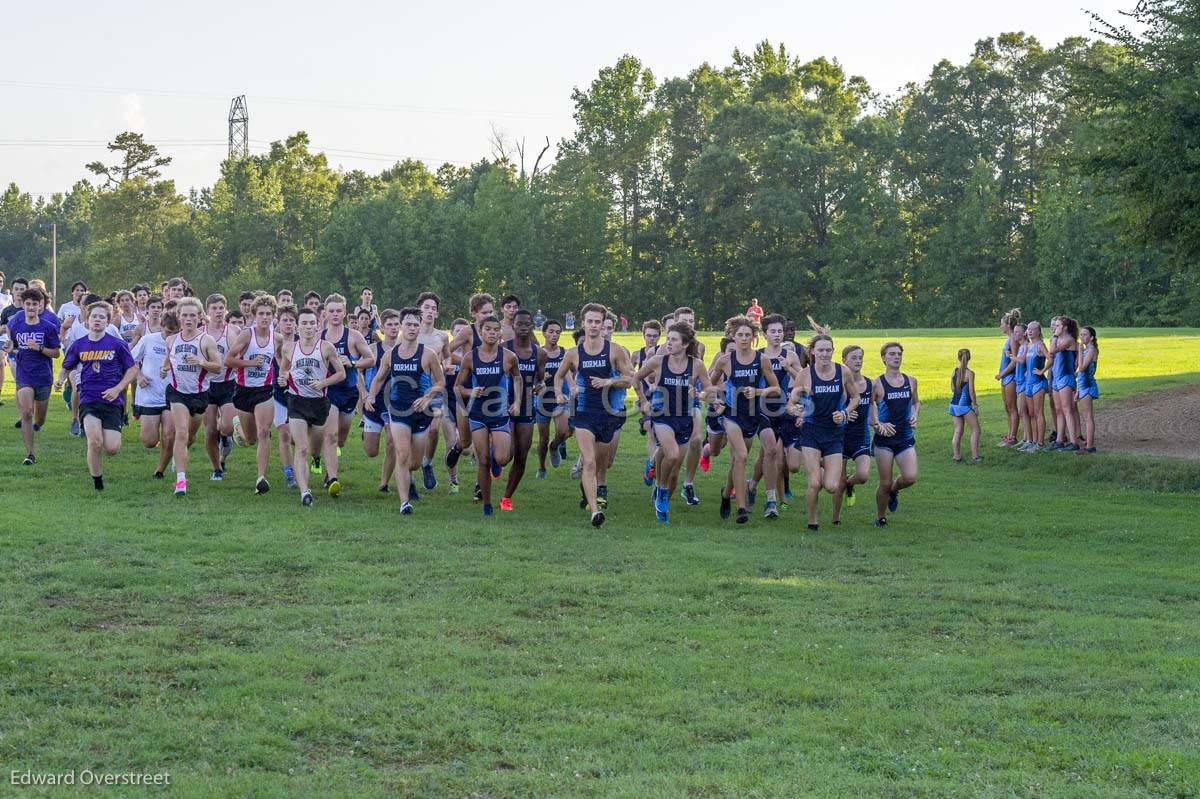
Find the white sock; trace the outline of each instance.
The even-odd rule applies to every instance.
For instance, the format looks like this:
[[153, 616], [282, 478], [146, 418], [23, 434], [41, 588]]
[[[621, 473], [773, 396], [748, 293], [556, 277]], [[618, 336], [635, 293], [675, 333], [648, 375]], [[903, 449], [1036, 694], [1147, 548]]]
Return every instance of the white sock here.
[[186, 473], [179, 470], [176, 474], [177, 481], [181, 481], [186, 480]]
[[772, 489], [768, 489], [766, 492], [767, 501], [772, 502], [776, 501], [776, 490]]
[[431, 459], [428, 457], [422, 457], [421, 464], [422, 468], [426, 467], [431, 465]]

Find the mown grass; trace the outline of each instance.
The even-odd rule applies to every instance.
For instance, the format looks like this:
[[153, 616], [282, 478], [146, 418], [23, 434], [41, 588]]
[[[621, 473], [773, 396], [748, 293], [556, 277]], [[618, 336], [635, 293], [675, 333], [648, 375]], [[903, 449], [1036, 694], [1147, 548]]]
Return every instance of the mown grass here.
[[[521, 486], [516, 511], [485, 522], [467, 495], [424, 497], [412, 519], [399, 518], [395, 500], [372, 491], [377, 466], [347, 449], [344, 496], [302, 513], [293, 492], [251, 496], [248, 451], [238, 452], [225, 484], [198, 481], [185, 501], [149, 479], [150, 459], [134, 443], [108, 466], [108, 491], [96, 497], [58, 403], [35, 470], [21, 468], [10, 397], [1, 414], [0, 507], [4, 562], [0, 601], [0, 793], [65, 796], [77, 789], [18, 789], [8, 785], [9, 770], [170, 771], [173, 796], [616, 796], [629, 797], [882, 796], [1196, 796], [1200, 790], [1197, 701], [1200, 687], [1200, 590], [1195, 581], [1196, 495], [1136, 474], [1196, 474], [1189, 465], [1123, 457], [1019, 456], [988, 447], [982, 467], [950, 466], [943, 386], [959, 345], [972, 347], [981, 375], [995, 367], [995, 337], [978, 331], [904, 331], [909, 368], [928, 384], [919, 440], [923, 475], [883, 535], [872, 527], [865, 498], [833, 529], [825, 505], [820, 534], [804, 533], [800, 508], [740, 528], [717, 518], [715, 497], [725, 459], [700, 480], [701, 507], [674, 506], [672, 527], [657, 527], [638, 474], [643, 441], [627, 434], [612, 491], [611, 523], [598, 532], [588, 528], [565, 470]], [[1130, 335], [1101, 331], [1104, 399], [1200, 377], [1196, 331]], [[982, 410], [989, 444], [999, 435], [1000, 399], [988, 393]], [[872, 348], [890, 336], [880, 330], [836, 337]]]

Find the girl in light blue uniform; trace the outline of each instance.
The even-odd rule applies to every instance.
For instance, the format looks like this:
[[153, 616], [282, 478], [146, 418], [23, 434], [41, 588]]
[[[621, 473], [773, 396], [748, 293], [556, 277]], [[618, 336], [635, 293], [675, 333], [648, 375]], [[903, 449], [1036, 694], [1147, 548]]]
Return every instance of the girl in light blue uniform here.
[[981, 432], [978, 416], [978, 406], [975, 394], [975, 373], [968, 366], [971, 356], [970, 350], [964, 348], [958, 351], [958, 365], [955, 369], [951, 381], [952, 394], [948, 413], [953, 417], [954, 431], [952, 437], [952, 457], [954, 463], [961, 463], [961, 441], [965, 426], [969, 425], [971, 429], [971, 447], [972, 461], [978, 463], [982, 461], [979, 451], [979, 443]]
[[1077, 442], [1079, 427], [1075, 402], [1078, 323], [1073, 319], [1064, 316], [1058, 319], [1055, 336], [1050, 352], [1053, 359], [1051, 384], [1056, 420], [1056, 440], [1050, 443], [1047, 450], [1073, 452], [1079, 449]]
[[1022, 437], [1015, 448], [1019, 450], [1029, 445], [1030, 425], [1030, 419], [1024, 390], [1026, 381], [1025, 357], [1026, 341], [1026, 328], [1024, 324], [1018, 322], [1013, 327], [1013, 356], [1011, 367], [1013, 371], [1014, 379], [1012, 386], [1014, 390], [1016, 406], [1019, 417], [1019, 433]]
[[1080, 328], [1079, 337], [1081, 349], [1078, 360], [1076, 377], [1077, 383], [1076, 403], [1081, 419], [1081, 430], [1085, 445], [1078, 450], [1080, 454], [1091, 454], [1096, 452], [1094, 443], [1095, 427], [1093, 401], [1099, 398], [1100, 394], [1095, 378], [1098, 355], [1098, 346], [1094, 327], [1087, 326]]
[[1018, 449], [1025, 452], [1039, 451], [1043, 448], [1046, 434], [1045, 397], [1049, 387], [1046, 375], [1048, 351], [1042, 336], [1042, 329], [1039, 322], [1033, 321], [1028, 324], [1028, 340], [1024, 349], [1025, 375], [1026, 379], [1024, 393], [1029, 420], [1028, 424], [1029, 440], [1027, 445]]
[[[1001, 352], [1000, 366], [996, 378], [1001, 384], [1001, 390], [1008, 422], [1007, 434], [1001, 439], [1000, 446], [1010, 446], [1016, 444], [1021, 422], [1020, 403], [1021, 385], [1024, 371], [1017, 354], [1023, 340], [1024, 327], [1021, 323], [1021, 312], [1019, 308], [1013, 308], [1001, 318], [1000, 329], [1006, 336]], [[1020, 328], [1019, 335], [1016, 328]]]

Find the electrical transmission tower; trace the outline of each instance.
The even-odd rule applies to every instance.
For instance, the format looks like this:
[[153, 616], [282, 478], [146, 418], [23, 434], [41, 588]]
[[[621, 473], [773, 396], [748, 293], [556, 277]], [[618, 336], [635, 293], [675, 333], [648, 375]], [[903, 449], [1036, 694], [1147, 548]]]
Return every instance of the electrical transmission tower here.
[[233, 159], [240, 159], [248, 157], [248, 112], [245, 95], [233, 98], [228, 118], [228, 158]]

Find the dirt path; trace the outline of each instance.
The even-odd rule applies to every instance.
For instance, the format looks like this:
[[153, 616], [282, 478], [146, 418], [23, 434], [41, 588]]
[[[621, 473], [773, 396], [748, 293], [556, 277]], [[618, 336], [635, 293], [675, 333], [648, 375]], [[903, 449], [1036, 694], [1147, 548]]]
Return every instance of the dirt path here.
[[1096, 424], [1096, 445], [1099, 450], [1173, 457], [1200, 460], [1200, 441], [1184, 427], [1189, 420], [1200, 418], [1200, 385], [1190, 385], [1144, 393], [1107, 404], [1102, 397], [1095, 406]]

